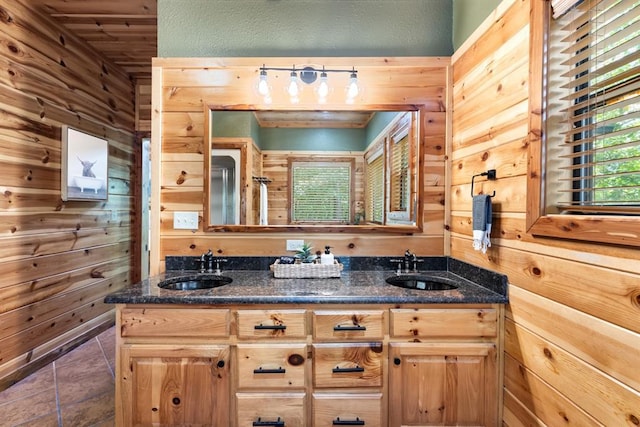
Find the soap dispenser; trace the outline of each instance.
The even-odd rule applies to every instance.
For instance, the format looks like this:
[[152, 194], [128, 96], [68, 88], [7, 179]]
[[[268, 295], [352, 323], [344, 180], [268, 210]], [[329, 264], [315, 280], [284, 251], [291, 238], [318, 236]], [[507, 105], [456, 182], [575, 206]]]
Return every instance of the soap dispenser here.
[[334, 256], [330, 251], [331, 246], [325, 246], [325, 251], [321, 255], [321, 264], [326, 265], [330, 265], [334, 264]]

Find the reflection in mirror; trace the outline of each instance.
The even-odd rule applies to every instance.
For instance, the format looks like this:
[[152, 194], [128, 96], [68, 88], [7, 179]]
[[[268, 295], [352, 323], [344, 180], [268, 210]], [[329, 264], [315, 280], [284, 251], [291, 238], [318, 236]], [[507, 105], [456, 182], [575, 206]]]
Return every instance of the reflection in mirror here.
[[211, 224], [230, 224], [234, 225], [240, 223], [240, 199], [239, 195], [240, 191], [240, 149], [220, 149], [212, 152], [210, 172], [211, 173], [210, 184], [210, 199], [211, 207], [209, 220]]
[[227, 108], [208, 107], [205, 124], [209, 150], [205, 155], [205, 215], [208, 231], [383, 231], [409, 233], [420, 231], [422, 226], [421, 191], [420, 121], [418, 109], [405, 106], [403, 111], [379, 107], [366, 111], [295, 111], [283, 110], [255, 111]]

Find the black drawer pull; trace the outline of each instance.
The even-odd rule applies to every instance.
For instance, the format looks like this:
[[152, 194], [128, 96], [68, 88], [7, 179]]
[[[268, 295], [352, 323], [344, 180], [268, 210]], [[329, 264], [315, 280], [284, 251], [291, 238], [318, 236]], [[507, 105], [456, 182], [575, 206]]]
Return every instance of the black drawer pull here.
[[355, 420], [341, 420], [339, 417], [333, 420], [333, 425], [343, 425], [348, 426], [365, 425], [365, 421], [360, 419], [358, 416]]
[[264, 369], [261, 367], [257, 369], [254, 369], [254, 374], [284, 374], [287, 370], [281, 367], [274, 369]]
[[341, 325], [337, 325], [332, 329], [335, 331], [366, 331], [366, 326], [356, 325], [351, 325], [345, 326]]
[[253, 421], [253, 426], [258, 427], [264, 426], [279, 427], [283, 427], [285, 426], [285, 422], [278, 417], [277, 420], [271, 421], [263, 421], [260, 417], [255, 421]]
[[256, 325], [254, 326], [254, 330], [286, 330], [286, 325], [265, 325], [259, 324], [261, 325]]
[[364, 368], [359, 366], [355, 366], [357, 367], [345, 368], [336, 367], [331, 371], [334, 373], [349, 373], [360, 372], [364, 372]]

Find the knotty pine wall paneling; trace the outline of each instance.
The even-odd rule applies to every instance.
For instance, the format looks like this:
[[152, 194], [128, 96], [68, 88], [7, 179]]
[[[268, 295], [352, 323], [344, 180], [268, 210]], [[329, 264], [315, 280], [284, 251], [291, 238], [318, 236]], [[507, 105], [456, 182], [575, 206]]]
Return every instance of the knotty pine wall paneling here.
[[[451, 156], [451, 254], [455, 257], [508, 275], [510, 282], [510, 302], [506, 315], [504, 338], [504, 359], [503, 426], [536, 425], [561, 426], [636, 426], [640, 417], [640, 379], [637, 368], [640, 364], [640, 303], [640, 276], [639, 251], [634, 248], [574, 241], [537, 238], [526, 233], [527, 166], [529, 99], [529, 51], [532, 9], [544, 3], [537, 0], [504, 0], [487, 20], [453, 56], [453, 132]], [[495, 189], [492, 246], [485, 255], [472, 249], [470, 180], [473, 175], [493, 168], [497, 170], [497, 181], [476, 180], [475, 190], [490, 193]]]
[[[152, 228], [161, 231], [151, 244], [152, 274], [163, 270], [165, 255], [199, 255], [210, 248], [220, 255], [280, 256], [286, 254], [285, 239], [302, 239], [312, 243], [317, 250], [328, 244], [337, 256], [402, 255], [407, 248], [421, 256], [444, 254], [445, 137], [447, 125], [446, 85], [449, 69], [449, 58], [421, 57], [393, 58], [156, 58], [153, 63], [152, 82], [152, 151], [159, 152], [153, 161], [162, 184], [154, 187], [152, 205], [152, 219], [155, 213], [156, 221]], [[205, 233], [202, 224], [203, 195], [204, 105], [261, 105], [253, 88], [261, 65], [265, 63], [274, 66], [290, 67], [292, 63], [339, 68], [355, 66], [365, 95], [353, 105], [354, 110], [360, 105], [423, 105], [427, 113], [423, 117], [424, 135], [423, 154], [426, 167], [423, 172], [424, 200], [424, 232], [411, 235], [370, 233], [316, 233], [274, 232], [265, 233], [229, 232]], [[199, 230], [173, 230], [172, 225], [174, 211], [198, 211], [201, 220]], [[297, 108], [318, 109], [311, 89], [303, 93]], [[330, 109], [332, 105], [344, 108], [343, 90], [335, 90], [322, 108]], [[269, 188], [276, 192], [269, 195], [270, 206], [277, 209], [283, 198], [272, 183]], [[273, 105], [290, 105], [289, 101], [274, 89]], [[262, 152], [263, 157], [269, 157], [268, 152]], [[269, 160], [263, 166], [269, 168]], [[263, 175], [271, 175], [264, 169]]]
[[[132, 251], [133, 229], [136, 225], [133, 209], [134, 188], [134, 87], [127, 75], [46, 16], [37, 12], [31, 2], [26, 0], [1, 0], [0, 38], [3, 47], [0, 51], [0, 159], [2, 197], [0, 201], [0, 390], [5, 388], [114, 322], [113, 307], [102, 302], [105, 295], [129, 283], [133, 266]], [[65, 124], [109, 140], [108, 201], [61, 201], [61, 128]]]

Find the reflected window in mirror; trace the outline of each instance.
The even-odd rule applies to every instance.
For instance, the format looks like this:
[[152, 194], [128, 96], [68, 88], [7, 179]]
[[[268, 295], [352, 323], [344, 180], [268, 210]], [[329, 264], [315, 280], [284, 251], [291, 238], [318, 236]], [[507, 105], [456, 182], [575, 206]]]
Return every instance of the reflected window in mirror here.
[[[367, 178], [366, 182], [367, 186], [366, 195], [366, 220], [372, 223], [382, 224], [384, 220], [384, 185], [385, 181], [384, 176], [384, 166], [385, 162], [384, 149], [380, 148], [373, 153], [366, 157], [366, 174]], [[359, 219], [357, 216], [356, 223], [359, 223]]]
[[353, 159], [341, 158], [319, 159], [289, 158], [288, 168], [290, 175], [289, 181], [291, 185], [289, 202], [290, 210], [290, 223], [294, 224], [315, 223], [345, 224], [352, 223], [352, 208], [354, 189], [353, 176], [355, 163]]
[[411, 224], [415, 215], [415, 203], [417, 192], [417, 180], [412, 171], [415, 164], [417, 151], [411, 141], [418, 141], [417, 116], [416, 112], [399, 113], [377, 137], [365, 153], [366, 165], [367, 187], [365, 204], [369, 212], [366, 217], [368, 221], [380, 224]]

